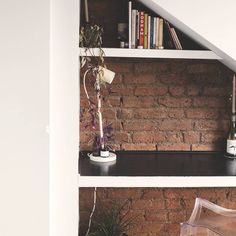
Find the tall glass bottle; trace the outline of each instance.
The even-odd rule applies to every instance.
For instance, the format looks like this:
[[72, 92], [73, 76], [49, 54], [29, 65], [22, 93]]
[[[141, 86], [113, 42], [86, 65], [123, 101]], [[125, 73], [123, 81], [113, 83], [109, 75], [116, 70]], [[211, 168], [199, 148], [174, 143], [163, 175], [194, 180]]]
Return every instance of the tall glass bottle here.
[[235, 157], [236, 159], [236, 115], [234, 112], [231, 116], [230, 127], [228, 136], [227, 141], [227, 155], [230, 157]]

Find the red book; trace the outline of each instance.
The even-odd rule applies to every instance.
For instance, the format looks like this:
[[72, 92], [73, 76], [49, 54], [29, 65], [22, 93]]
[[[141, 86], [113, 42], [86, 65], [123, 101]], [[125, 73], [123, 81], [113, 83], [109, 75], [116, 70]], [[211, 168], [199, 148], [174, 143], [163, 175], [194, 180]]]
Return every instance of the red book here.
[[142, 10], [140, 13], [139, 11], [140, 18], [139, 16], [140, 21], [139, 28], [140, 26], [139, 35], [139, 44], [137, 45], [144, 47], [144, 13]]

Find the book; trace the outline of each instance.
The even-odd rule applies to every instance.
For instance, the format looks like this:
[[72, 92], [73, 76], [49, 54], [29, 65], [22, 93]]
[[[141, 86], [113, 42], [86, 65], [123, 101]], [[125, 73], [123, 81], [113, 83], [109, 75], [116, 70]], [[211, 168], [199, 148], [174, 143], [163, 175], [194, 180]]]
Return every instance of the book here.
[[151, 16], [148, 15], [148, 26], [147, 39], [148, 37], [147, 44], [147, 48], [150, 49], [150, 43], [151, 29]]
[[164, 37], [164, 47], [170, 49], [177, 49], [177, 48], [174, 42], [174, 37], [172, 36], [171, 29], [170, 25], [168, 21], [164, 20], [164, 27], [163, 31]]
[[177, 45], [177, 49], [182, 50], [183, 49], [179, 39], [176, 32], [174, 28], [171, 28], [171, 31], [173, 35]]
[[159, 20], [158, 36], [158, 49], [164, 49], [163, 42], [163, 25], [164, 27], [163, 23], [164, 25], [163, 20], [161, 17]]
[[153, 44], [154, 40], [153, 42], [154, 38], [154, 18], [152, 15], [150, 18], [150, 48], [153, 49], [153, 45], [154, 43]]
[[173, 39], [174, 45], [175, 43], [175, 48], [178, 49], [179, 49], [179, 44], [178, 46], [177, 40], [174, 34], [173, 29], [175, 28], [170, 28], [171, 35]]
[[129, 23], [129, 48], [131, 48], [131, 39], [132, 41], [131, 36], [131, 32], [132, 30], [131, 27], [132, 29], [131, 24], [132, 24], [131, 20], [132, 16], [131, 18], [132, 10], [132, 3], [133, 2], [129, 1], [128, 8]]
[[148, 47], [148, 15], [146, 12], [144, 15], [144, 49], [147, 49]]
[[131, 14], [131, 48], [135, 48], [136, 44], [136, 11], [137, 11], [136, 9], [132, 9]]
[[155, 39], [156, 37], [156, 43], [155, 44], [157, 50], [158, 47], [159, 33], [159, 19], [161, 18], [157, 17], [156, 18], [156, 34]]
[[156, 47], [156, 21], [157, 17], [154, 17], [153, 22], [153, 47], [151, 48], [155, 49]]
[[137, 44], [141, 47], [144, 47], [144, 11], [140, 11], [139, 13], [140, 17], [139, 20], [140, 18], [140, 23], [139, 26], [140, 24], [139, 36], [140, 34], [139, 39], [139, 44]]
[[139, 42], [140, 32], [139, 33], [140, 29], [140, 18], [139, 20], [140, 16], [138, 9], [136, 12], [136, 46], [139, 46]]

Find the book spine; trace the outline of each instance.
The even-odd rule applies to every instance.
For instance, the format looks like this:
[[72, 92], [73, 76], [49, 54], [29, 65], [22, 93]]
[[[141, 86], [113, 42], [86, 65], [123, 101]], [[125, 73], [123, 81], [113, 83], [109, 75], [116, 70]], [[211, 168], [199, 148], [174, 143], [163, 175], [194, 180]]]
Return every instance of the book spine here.
[[183, 49], [179, 39], [176, 32], [174, 28], [173, 29], [173, 33], [176, 39], [179, 51], [180, 50], [182, 50]]
[[149, 14], [145, 13], [144, 18], [144, 49], [147, 49], [148, 47], [148, 15]]
[[161, 18], [157, 17], [156, 20], [156, 49], [158, 49], [158, 45], [159, 35], [159, 19]]
[[155, 50], [156, 46], [156, 19], [158, 18], [154, 17], [153, 22], [153, 47]]
[[139, 34], [140, 32], [139, 41], [139, 45], [140, 47], [144, 47], [144, 12], [142, 11], [138, 14], [140, 14], [140, 27]]
[[132, 9], [132, 16], [131, 23], [132, 21], [131, 30], [131, 48], [135, 48], [136, 42], [136, 10], [134, 9]]
[[131, 30], [132, 32], [131, 27], [132, 29], [131, 24], [132, 24], [131, 19], [132, 6], [132, 2], [130, 1], [129, 0], [128, 9], [129, 23], [129, 48], [131, 48]]
[[159, 20], [159, 25], [158, 40], [158, 49], [164, 49], [163, 44], [163, 20], [161, 17]]
[[169, 23], [168, 21], [164, 20], [164, 30], [163, 28], [165, 40], [164, 44], [165, 43], [167, 48], [172, 49], [176, 49], [174, 42], [174, 38], [172, 37], [170, 24]]
[[136, 12], [136, 48], [139, 44], [139, 39], [140, 31], [139, 33], [140, 29], [140, 18], [139, 20], [140, 16], [138, 9]]
[[148, 44], [147, 42], [148, 46], [147, 44], [149, 50], [150, 48], [150, 43], [151, 29], [151, 16], [148, 16]]
[[154, 18], [152, 15], [150, 18], [150, 47], [152, 50], [153, 47], [153, 45], [154, 31], [153, 27], [154, 23]]
[[170, 32], [173, 39], [174, 44], [176, 49], [180, 49], [178, 44], [177, 41], [176, 37], [173, 31], [175, 29], [171, 28], [170, 27]]

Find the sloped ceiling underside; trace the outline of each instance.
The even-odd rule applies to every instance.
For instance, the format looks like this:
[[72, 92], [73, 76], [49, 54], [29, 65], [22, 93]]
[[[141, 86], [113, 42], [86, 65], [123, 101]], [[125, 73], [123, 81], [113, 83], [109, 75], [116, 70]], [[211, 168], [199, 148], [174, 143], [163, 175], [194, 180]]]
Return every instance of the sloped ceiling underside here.
[[231, 69], [236, 72], [236, 0], [139, 0], [145, 5], [167, 20], [180, 30], [196, 41], [212, 51], [222, 58], [221, 62], [223, 63]]

